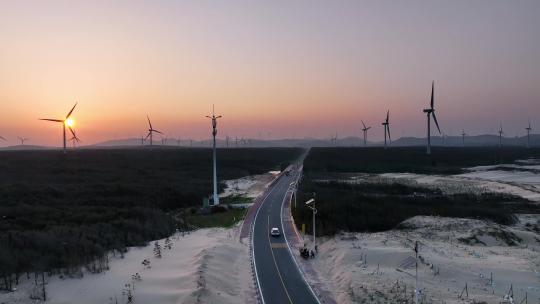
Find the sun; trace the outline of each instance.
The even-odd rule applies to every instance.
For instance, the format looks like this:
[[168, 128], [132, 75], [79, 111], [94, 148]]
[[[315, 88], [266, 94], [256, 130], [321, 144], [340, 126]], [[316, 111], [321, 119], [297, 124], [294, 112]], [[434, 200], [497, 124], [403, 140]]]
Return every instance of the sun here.
[[65, 120], [65, 124], [69, 127], [73, 127], [75, 123], [75, 121], [71, 118], [69, 118]]

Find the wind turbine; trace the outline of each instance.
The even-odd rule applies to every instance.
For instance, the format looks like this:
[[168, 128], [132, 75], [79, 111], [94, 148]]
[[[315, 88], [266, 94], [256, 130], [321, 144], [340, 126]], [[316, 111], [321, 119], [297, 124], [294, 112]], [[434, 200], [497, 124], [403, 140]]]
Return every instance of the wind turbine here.
[[4, 141], [8, 141], [2, 136], [0, 136], [0, 140]]
[[330, 141], [334, 146], [338, 144], [337, 143], [338, 135], [336, 131], [335, 135], [331, 135], [330, 137]]
[[154, 145], [153, 144], [153, 133], [155, 132], [163, 135], [163, 133], [153, 128], [153, 127], [150, 120], [148, 115], [147, 114], [147, 118], [149, 125], [148, 133], [145, 139], [151, 138], [150, 139], [150, 146]]
[[465, 136], [467, 135], [463, 129], [461, 134], [462, 136], [462, 143], [464, 147], [465, 145]]
[[[384, 130], [384, 147], [386, 150], [387, 146], [387, 137], [388, 137], [389, 145], [391, 141], [390, 131], [389, 124], [390, 126], [389, 117], [389, 111], [388, 109], [386, 120], [382, 123]], [[387, 135], [388, 133], [388, 136]]]
[[431, 116], [432, 116], [435, 123], [440, 134], [441, 134], [441, 132], [436, 118], [434, 106], [434, 80], [432, 83], [431, 101], [430, 104], [430, 108], [424, 109], [423, 108], [423, 112], [427, 114], [427, 155], [431, 154], [430, 126], [430, 122]]
[[363, 130], [364, 143], [364, 147], [368, 146], [367, 145], [367, 132], [371, 127], [372, 126], [366, 127], [365, 123], [361, 120], [361, 121], [363, 125], [362, 132]]
[[24, 142], [28, 140], [29, 140], [29, 138], [25, 138], [18, 136], [18, 138], [21, 142], [21, 145], [24, 145]]
[[143, 135], [141, 135], [141, 146], [143, 146], [145, 141], [145, 139]]
[[79, 143], [81, 140], [77, 137], [75, 132], [74, 131], [73, 129], [72, 133], [72, 137], [68, 140], [72, 141], [72, 147], [74, 148], [76, 147], [76, 143]]
[[504, 135], [504, 133], [502, 127], [502, 122], [500, 125], [500, 128], [498, 132], [499, 134], [499, 148], [502, 148], [502, 135]]
[[529, 124], [527, 128], [526, 127], [527, 135], [527, 148], [530, 148], [530, 131], [532, 130], [530, 121], [529, 119]]
[[217, 119], [221, 118], [222, 116], [221, 115], [217, 116], [215, 115], [214, 108], [214, 104], [213, 107], [212, 116], [208, 116], [208, 114], [206, 117], [211, 119], [212, 123], [212, 128], [213, 128], [212, 132], [213, 140], [213, 193], [213, 200], [214, 206], [219, 205], [219, 199], [217, 191], [217, 178], [216, 157], [216, 146], [217, 124]]
[[66, 152], [66, 126], [68, 127], [70, 131], [74, 134], [72, 127], [74, 124], [74, 122], [70, 117], [74, 110], [77, 105], [77, 102], [73, 107], [68, 113], [64, 119], [44, 119], [40, 118], [39, 120], [42, 120], [55, 122], [62, 123], [63, 129], [63, 150], [65, 154]]

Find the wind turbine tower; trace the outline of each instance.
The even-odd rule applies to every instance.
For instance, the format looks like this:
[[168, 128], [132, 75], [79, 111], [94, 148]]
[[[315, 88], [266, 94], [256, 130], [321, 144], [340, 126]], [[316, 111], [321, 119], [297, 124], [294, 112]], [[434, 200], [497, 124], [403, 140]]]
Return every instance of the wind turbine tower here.
[[24, 142], [30, 139], [28, 138], [24, 138], [19, 136], [18, 138], [21, 142], [21, 145], [24, 145]]
[[431, 101], [430, 104], [430, 108], [424, 109], [423, 108], [423, 112], [427, 114], [427, 155], [431, 154], [431, 150], [430, 129], [431, 124], [430, 120], [432, 116], [436, 125], [440, 135], [441, 133], [435, 114], [434, 103], [434, 80], [432, 83]]
[[363, 130], [364, 143], [364, 147], [368, 146], [367, 145], [367, 132], [371, 127], [372, 126], [367, 127], [363, 121], [361, 121], [363, 125], [362, 132]]
[[527, 135], [527, 148], [530, 148], [530, 131], [532, 130], [530, 121], [529, 119], [529, 124], [527, 128], [526, 127]]
[[388, 109], [386, 120], [382, 123], [384, 130], [384, 147], [386, 150], [387, 146], [387, 136], [388, 138], [388, 144], [390, 144], [391, 140], [390, 134], [390, 130], [389, 125], [390, 125], [389, 120], [389, 111]]
[[462, 136], [462, 145], [465, 146], [465, 136], [467, 135], [463, 129], [461, 134]]
[[500, 124], [500, 128], [498, 132], [499, 134], [499, 148], [502, 148], [502, 135], [504, 135], [503, 129], [502, 128], [502, 124]]
[[214, 106], [213, 104], [213, 107], [212, 116], [208, 116], [208, 114], [206, 117], [211, 119], [213, 131], [212, 130], [213, 142], [213, 200], [214, 206], [219, 205], [219, 199], [217, 191], [217, 178], [216, 157], [216, 146], [217, 124], [217, 119], [221, 118], [222, 116], [221, 115], [217, 116], [215, 115]]
[[163, 135], [163, 133], [153, 128], [153, 127], [150, 120], [148, 115], [147, 114], [147, 118], [149, 125], [148, 133], [145, 139], [151, 138], [150, 139], [150, 146], [154, 145], [153, 144], [153, 133], [155, 132]]
[[74, 134], [72, 127], [74, 123], [72, 119], [70, 117], [74, 110], [77, 105], [77, 102], [73, 107], [68, 113], [64, 119], [38, 119], [41, 120], [50, 121], [55, 122], [62, 123], [63, 129], [63, 150], [65, 154], [66, 152], [66, 126], [68, 127], [72, 134]]

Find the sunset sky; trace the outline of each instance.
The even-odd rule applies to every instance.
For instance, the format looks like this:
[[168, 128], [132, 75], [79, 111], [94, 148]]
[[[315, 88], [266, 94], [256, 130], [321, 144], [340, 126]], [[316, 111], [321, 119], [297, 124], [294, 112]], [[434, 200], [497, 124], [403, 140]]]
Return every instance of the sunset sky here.
[[76, 101], [80, 103], [74, 113], [75, 128], [85, 144], [116, 138], [138, 137], [146, 133], [146, 114], [150, 115], [155, 128], [172, 137], [203, 139], [211, 136], [210, 123], [204, 116], [211, 113], [212, 103], [223, 117], [219, 123], [219, 136], [266, 138], [314, 137], [325, 138], [336, 132], [341, 136], [360, 135], [361, 119], [374, 127], [369, 139], [382, 140], [382, 119], [390, 108], [392, 136], [425, 136], [425, 117], [421, 110], [428, 105], [431, 81], [435, 80], [437, 116], [445, 134], [457, 135], [463, 127], [470, 134], [495, 133], [501, 121], [508, 136], [523, 135], [529, 117], [535, 130], [540, 130], [540, 0], [366, 1], [207, 1], [188, 1], [0, 1], [0, 134], [10, 140], [2, 145], [17, 144], [16, 135], [30, 138], [29, 144], [61, 145], [61, 126], [37, 118], [63, 118]]

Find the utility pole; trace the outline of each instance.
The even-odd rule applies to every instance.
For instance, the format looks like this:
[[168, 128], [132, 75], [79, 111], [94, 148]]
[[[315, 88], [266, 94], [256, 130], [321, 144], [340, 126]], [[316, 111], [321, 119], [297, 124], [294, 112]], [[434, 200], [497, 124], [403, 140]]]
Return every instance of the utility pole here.
[[418, 304], [418, 249], [419, 251], [418, 244], [418, 240], [417, 242], [416, 240], [414, 249], [415, 253], [415, 290], [415, 304]]
[[216, 157], [216, 146], [217, 124], [217, 119], [223, 117], [220, 115], [215, 117], [214, 106], [213, 104], [213, 109], [212, 116], [206, 116], [206, 117], [211, 119], [212, 121], [212, 125], [213, 129], [212, 133], [213, 137], [213, 200], [214, 206], [219, 205], [219, 199], [217, 191], [217, 178]]

